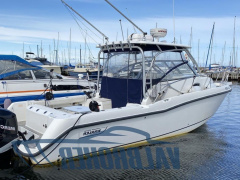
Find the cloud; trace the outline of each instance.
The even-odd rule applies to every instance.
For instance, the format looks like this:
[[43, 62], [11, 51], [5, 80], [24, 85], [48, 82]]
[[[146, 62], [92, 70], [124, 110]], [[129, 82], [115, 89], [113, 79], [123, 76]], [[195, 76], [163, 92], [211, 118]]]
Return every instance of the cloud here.
[[[47, 43], [47, 47], [50, 43], [53, 44], [53, 39], [58, 39], [58, 31], [60, 34], [60, 41], [59, 49], [68, 49], [67, 44], [69, 40], [70, 27], [72, 30], [72, 38], [73, 46], [79, 47], [80, 42], [84, 46], [85, 37], [81, 33], [80, 29], [74, 20], [67, 20], [55, 21], [57, 20], [43, 18], [22, 16], [8, 16], [0, 14], [0, 37], [1, 47], [5, 42], [18, 43], [23, 42], [31, 44], [39, 43], [42, 40]], [[231, 17], [178, 17], [175, 19], [176, 35], [177, 42], [179, 42], [181, 37], [182, 42], [188, 45], [190, 40], [191, 26], [193, 30], [193, 44], [192, 53], [196, 58], [198, 55], [198, 41], [200, 38], [200, 55], [203, 62], [206, 57], [203, 57], [204, 53], [206, 55], [213, 24], [215, 21], [214, 45], [213, 52], [215, 55], [215, 61], [220, 62], [222, 49], [226, 40], [227, 44], [226, 55], [228, 58], [232, 50], [233, 32], [233, 18]], [[173, 19], [168, 17], [157, 17], [155, 18], [149, 18], [133, 19], [134, 22], [145, 31], [149, 33], [150, 28], [155, 28], [157, 22], [158, 27], [168, 28], [168, 35], [165, 39], [169, 42], [173, 42]], [[107, 19], [101, 20], [103, 19], [90, 19], [89, 21], [110, 38], [110, 41], [121, 40], [122, 38], [119, 20]], [[94, 48], [96, 44], [101, 43], [101, 39], [98, 38], [80, 23], [81, 27], [85, 30], [87, 29], [89, 35], [95, 39], [95, 41], [88, 37], [87, 39], [97, 58], [97, 52]], [[129, 36], [134, 30], [133, 26], [122, 18], [122, 23], [125, 39], [127, 38], [127, 30]], [[240, 29], [238, 22], [236, 25], [236, 33], [238, 33]], [[101, 35], [87, 25], [91, 29], [99, 36], [101, 37]], [[236, 38], [236, 42], [238, 42], [238, 38]], [[90, 1], [95, 3], [95, 0]], [[237, 47], [240, 44], [236, 44]]]

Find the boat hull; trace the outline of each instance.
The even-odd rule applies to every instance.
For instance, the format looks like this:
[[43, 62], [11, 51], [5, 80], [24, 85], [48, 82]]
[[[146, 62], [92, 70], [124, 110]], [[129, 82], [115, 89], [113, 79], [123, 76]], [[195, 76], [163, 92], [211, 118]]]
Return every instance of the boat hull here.
[[[22, 80], [12, 81], [2, 81], [2, 83], [5, 82], [4, 83], [0, 88], [0, 106], [3, 106], [5, 99], [11, 99], [11, 102], [15, 102], [31, 100], [38, 100], [45, 99], [44, 94], [45, 91], [50, 91], [45, 87], [49, 84], [49, 80], [38, 80], [34, 81], [30, 80]], [[69, 89], [61, 89], [53, 90], [54, 97], [56, 98], [69, 96], [84, 95], [82, 87], [88, 87], [89, 85], [93, 86], [93, 84], [88, 82], [84, 80], [73, 79], [55, 80], [55, 78], [52, 82], [53, 86], [60, 87], [66, 86]]]
[[[160, 143], [163, 141], [152, 141], [174, 136], [187, 133], [197, 128], [205, 123], [217, 110], [227, 94], [231, 90], [227, 90], [223, 87], [221, 92], [215, 94], [198, 92], [200, 96], [195, 96], [198, 94], [191, 93], [173, 98], [168, 99], [155, 104], [151, 107], [133, 106], [129, 108], [113, 109], [108, 115], [108, 111], [102, 114], [94, 113], [87, 114], [80, 117], [75, 126], [70, 126], [69, 130], [58, 136], [59, 141], [51, 145], [43, 141], [43, 143], [37, 148], [28, 149], [23, 144], [19, 146], [20, 154], [26, 158], [30, 158], [33, 164], [45, 164], [57, 161], [62, 160], [65, 151], [71, 149], [71, 157], [68, 158], [79, 156], [85, 154], [92, 153], [114, 148], [127, 146], [144, 141], [148, 143]], [[94, 116], [99, 118], [90, 123], [86, 123], [88, 118], [94, 118]], [[51, 139], [48, 133], [44, 133], [42, 139]], [[44, 155], [40, 153], [40, 151], [44, 152]], [[137, 113], [141, 110], [141, 114]], [[82, 154], [78, 154], [81, 150]]]

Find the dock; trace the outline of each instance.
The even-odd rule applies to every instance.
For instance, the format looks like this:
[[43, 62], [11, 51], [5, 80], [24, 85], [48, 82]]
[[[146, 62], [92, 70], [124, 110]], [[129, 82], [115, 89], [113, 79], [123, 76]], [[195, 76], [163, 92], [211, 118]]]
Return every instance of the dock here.
[[213, 79], [216, 80], [221, 80], [224, 76], [226, 80], [231, 81], [236, 81], [240, 82], [240, 68], [236, 68], [233, 70], [232, 71], [228, 70], [217, 70], [213, 71], [204, 69], [205, 68], [200, 68], [200, 73], [207, 75]]

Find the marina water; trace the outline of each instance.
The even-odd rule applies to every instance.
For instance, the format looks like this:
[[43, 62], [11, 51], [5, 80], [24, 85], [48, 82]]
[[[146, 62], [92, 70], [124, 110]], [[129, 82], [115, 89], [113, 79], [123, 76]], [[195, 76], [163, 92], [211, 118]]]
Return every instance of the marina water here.
[[[0, 170], [0, 179], [71, 179], [240, 179], [240, 173], [239, 169], [240, 165], [240, 131], [239, 133], [240, 125], [240, 83], [233, 83], [232, 92], [228, 94], [224, 101], [214, 116], [205, 124], [199, 128], [187, 134], [163, 140], [168, 144], [157, 144], [149, 146], [142, 146], [133, 152], [138, 152], [140, 156], [141, 162], [140, 169], [136, 164], [133, 158], [134, 165], [129, 161], [128, 167], [116, 168], [109, 168], [98, 166], [99, 167], [92, 166], [91, 169], [87, 168], [79, 169], [78, 161], [74, 162], [74, 167], [68, 164], [56, 166], [42, 167], [36, 167], [30, 168], [19, 159], [15, 157], [11, 169]], [[171, 152], [179, 162], [179, 166], [171, 161]], [[152, 159], [150, 162], [147, 152], [151, 152]], [[158, 154], [162, 152], [162, 156]]]

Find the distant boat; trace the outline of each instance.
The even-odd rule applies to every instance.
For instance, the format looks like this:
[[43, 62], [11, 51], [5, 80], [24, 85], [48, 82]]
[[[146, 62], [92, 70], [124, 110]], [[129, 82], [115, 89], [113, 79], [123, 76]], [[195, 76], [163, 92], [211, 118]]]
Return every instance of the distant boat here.
[[210, 64], [209, 67], [210, 70], [217, 70], [221, 69], [222, 66], [219, 64], [215, 64], [217, 63], [213, 64]]
[[[82, 75], [83, 80], [84, 79], [87, 79], [87, 74], [89, 75], [89, 79], [92, 80], [96, 80], [98, 75], [98, 63], [90, 62], [92, 63], [84, 64], [80, 64], [80, 63], [76, 65], [74, 69], [69, 70], [68, 73], [71, 77], [72, 76], [78, 77], [80, 75], [78, 74]], [[100, 78], [102, 75], [102, 67], [100, 64]]]
[[26, 52], [26, 56], [25, 60], [32, 64], [37, 66], [41, 66], [41, 67], [50, 71], [52, 69], [54, 69], [54, 72], [60, 74], [62, 74], [62, 67], [58, 65], [56, 65], [48, 61], [47, 58], [43, 57], [36, 57], [34, 53], [30, 52]]
[[[89, 83], [89, 82], [85, 80], [81, 80], [74, 78], [65, 77], [59, 74], [52, 72], [52, 80], [50, 72], [46, 70], [41, 67], [33, 65], [32, 64], [17, 56], [13, 55], [0, 55], [0, 105], [3, 106], [5, 99], [9, 99], [13, 102], [30, 100], [43, 99], [45, 98], [44, 93], [49, 91], [49, 84], [50, 80], [51, 80], [53, 93], [54, 94], [54, 98], [61, 97], [77, 95], [82, 95], [84, 94], [82, 90], [89, 88]], [[90, 84], [92, 86], [94, 84]]]

